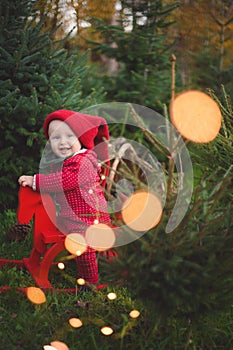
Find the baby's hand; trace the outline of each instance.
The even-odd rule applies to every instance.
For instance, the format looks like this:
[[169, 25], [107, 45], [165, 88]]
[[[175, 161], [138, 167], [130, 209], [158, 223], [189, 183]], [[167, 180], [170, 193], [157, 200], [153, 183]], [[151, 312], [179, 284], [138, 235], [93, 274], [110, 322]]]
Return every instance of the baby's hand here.
[[27, 186], [32, 187], [33, 185], [33, 176], [32, 176], [23, 175], [19, 177], [18, 181], [20, 185], [24, 187]]

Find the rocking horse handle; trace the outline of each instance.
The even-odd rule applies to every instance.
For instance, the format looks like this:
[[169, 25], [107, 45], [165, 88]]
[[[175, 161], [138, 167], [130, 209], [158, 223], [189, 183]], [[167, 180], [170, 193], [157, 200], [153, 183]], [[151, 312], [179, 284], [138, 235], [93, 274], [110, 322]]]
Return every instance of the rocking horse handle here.
[[127, 151], [129, 150], [133, 153], [136, 158], [138, 156], [130, 143], [126, 143], [122, 145], [118, 151], [117, 155], [116, 155], [112, 165], [111, 168], [108, 178], [108, 182], [107, 186], [106, 193], [107, 198], [110, 198], [111, 190], [114, 180], [115, 175], [117, 171], [117, 168], [121, 160]]

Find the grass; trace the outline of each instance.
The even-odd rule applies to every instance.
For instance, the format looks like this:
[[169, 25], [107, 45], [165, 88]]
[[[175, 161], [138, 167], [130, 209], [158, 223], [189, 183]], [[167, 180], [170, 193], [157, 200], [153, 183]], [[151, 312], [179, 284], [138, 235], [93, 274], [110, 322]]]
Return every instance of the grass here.
[[[117, 290], [118, 298], [114, 301], [109, 301], [106, 296], [107, 290], [94, 295], [84, 294], [81, 298], [67, 293], [46, 293], [47, 300], [45, 304], [37, 305], [32, 304], [22, 293], [18, 293], [13, 289], [1, 297], [1, 327], [2, 333], [1, 344], [4, 344], [4, 349], [18, 349], [22, 350], [33, 349], [42, 349], [43, 344], [50, 344], [51, 341], [58, 340], [65, 342], [69, 346], [70, 350], [79, 349], [107, 349], [116, 348], [121, 349], [121, 343], [124, 344], [124, 338], [121, 339], [122, 330], [127, 333], [130, 338], [130, 332], [134, 332], [133, 328], [138, 328], [137, 321], [131, 320], [128, 314], [134, 306], [131, 299], [126, 294], [124, 290]], [[79, 318], [83, 321], [83, 327], [76, 329], [71, 327], [69, 323], [69, 319], [74, 317]], [[100, 332], [101, 326], [109, 326], [114, 329], [114, 333], [111, 337], [111, 340]], [[131, 331], [127, 331], [126, 326], [130, 324]]]
[[[233, 350], [233, 336], [232, 332], [233, 324], [232, 309], [227, 312], [219, 312], [208, 314], [199, 318], [196, 322], [192, 322], [178, 310], [176, 314], [171, 315], [162, 323], [155, 307], [145, 300], [140, 300], [133, 290], [126, 287], [113, 279], [109, 280], [109, 272], [105, 270], [108, 266], [100, 261], [101, 282], [107, 282], [109, 286], [96, 292], [79, 294], [75, 293], [66, 293], [46, 291], [46, 302], [40, 305], [32, 304], [23, 292], [19, 292], [18, 287], [36, 286], [27, 271], [6, 265], [0, 271], [0, 284], [12, 286], [10, 290], [0, 295], [0, 325], [1, 333], [0, 350], [42, 350], [44, 345], [49, 345], [52, 341], [57, 340], [66, 343], [70, 350], [132, 350]], [[0, 215], [0, 255], [5, 258], [20, 259], [30, 254], [32, 238], [31, 232], [23, 242], [7, 242], [7, 232], [9, 228], [16, 220], [14, 213], [8, 212]], [[65, 270], [58, 270], [55, 266], [51, 271], [50, 279], [57, 288], [75, 287], [75, 279], [76, 269], [73, 261], [67, 261]], [[83, 324], [81, 328], [73, 328], [69, 323], [69, 319], [74, 317], [80, 319]], [[101, 326], [109, 326], [114, 330], [112, 335], [106, 336], [101, 333]], [[134, 309], [140, 310], [140, 315], [137, 319], [133, 319], [129, 316], [129, 312]], [[116, 300], [109, 300], [107, 296], [108, 292], [115, 292], [117, 296]]]

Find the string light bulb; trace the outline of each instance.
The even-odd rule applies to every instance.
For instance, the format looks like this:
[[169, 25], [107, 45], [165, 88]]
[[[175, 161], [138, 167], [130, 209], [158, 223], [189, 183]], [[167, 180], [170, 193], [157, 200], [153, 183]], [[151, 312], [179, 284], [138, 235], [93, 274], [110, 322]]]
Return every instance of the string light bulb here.
[[78, 278], [77, 280], [77, 284], [82, 286], [85, 285], [85, 280], [82, 278]]
[[112, 328], [108, 326], [105, 326], [101, 328], [101, 333], [107, 336], [112, 334], [113, 333], [113, 329]]
[[109, 292], [107, 296], [109, 300], [115, 300], [117, 297], [116, 293], [112, 292], [110, 292], [110, 294]]
[[59, 262], [57, 266], [59, 267], [57, 268], [61, 270], [65, 269], [65, 264], [63, 262]]
[[69, 324], [74, 328], [78, 328], [82, 327], [83, 324], [81, 320], [77, 318], [70, 318], [69, 320]]
[[133, 318], [138, 318], [140, 314], [141, 313], [137, 310], [132, 310], [129, 314], [130, 317]]

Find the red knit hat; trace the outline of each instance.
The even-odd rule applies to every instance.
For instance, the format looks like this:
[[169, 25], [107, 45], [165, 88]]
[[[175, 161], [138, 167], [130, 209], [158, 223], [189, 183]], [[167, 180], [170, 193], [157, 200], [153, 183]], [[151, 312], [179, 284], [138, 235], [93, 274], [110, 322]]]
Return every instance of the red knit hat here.
[[105, 141], [109, 141], [109, 135], [108, 126], [105, 119], [101, 117], [97, 116], [93, 116], [86, 114], [81, 113], [70, 110], [58, 110], [49, 114], [45, 119], [43, 128], [45, 135], [48, 140], [49, 136], [48, 131], [49, 127], [49, 123], [53, 120], [58, 120], [66, 122], [76, 135], [83, 146], [88, 149], [92, 149], [95, 147], [95, 151], [99, 160], [104, 161], [109, 166], [109, 160], [108, 145]]

